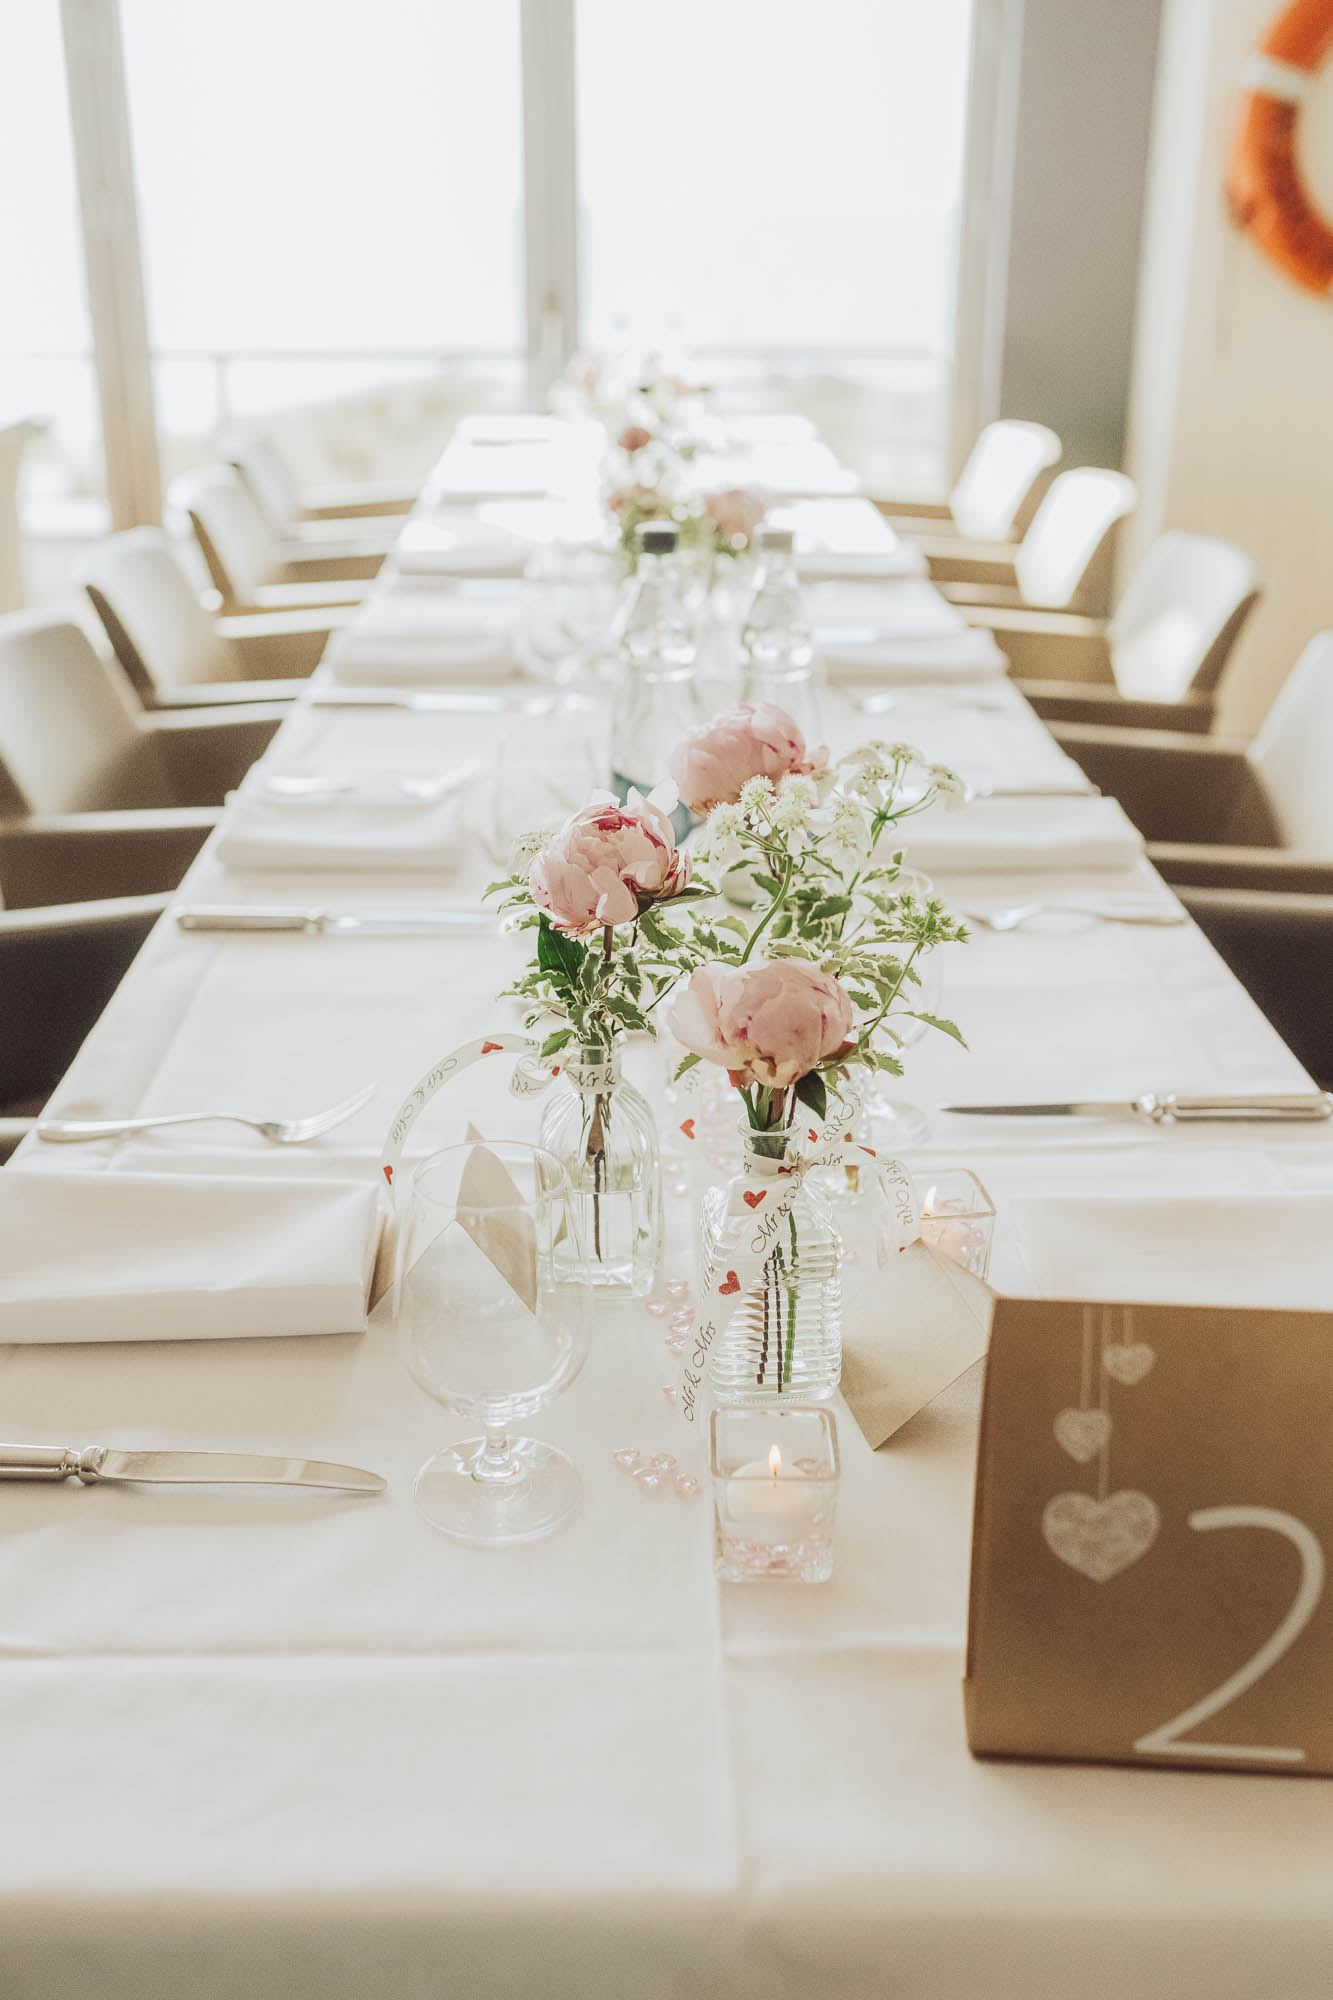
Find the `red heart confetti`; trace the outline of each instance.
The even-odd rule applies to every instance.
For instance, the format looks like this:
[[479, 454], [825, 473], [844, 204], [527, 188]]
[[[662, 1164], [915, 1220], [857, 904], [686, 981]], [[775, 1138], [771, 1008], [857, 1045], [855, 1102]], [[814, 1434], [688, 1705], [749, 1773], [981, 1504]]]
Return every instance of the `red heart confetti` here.
[[818, 1135], [815, 1128], [808, 1128], [808, 1137], [811, 1143], [817, 1143]]
[[859, 1148], [870, 1157], [875, 1158], [877, 1155], [874, 1149], [863, 1145]]
[[383, 1172], [387, 1183], [392, 1187], [394, 1172], [393, 1166], [386, 1163], [383, 1167]]
[[752, 1209], [757, 1208], [766, 1197], [767, 1189], [756, 1192], [745, 1190], [743, 1194], [743, 1200]]
[[727, 1295], [739, 1292], [740, 1288], [740, 1281], [734, 1270], [728, 1270], [726, 1280], [718, 1286], [720, 1295]]
[[680, 1124], [679, 1129], [686, 1138], [692, 1140], [695, 1138], [695, 1119], [692, 1117], [687, 1119]]
[[483, 1055], [490, 1052], [499, 1051], [503, 1050], [503, 1045], [493, 1041], [484, 1041], [480, 1053]]

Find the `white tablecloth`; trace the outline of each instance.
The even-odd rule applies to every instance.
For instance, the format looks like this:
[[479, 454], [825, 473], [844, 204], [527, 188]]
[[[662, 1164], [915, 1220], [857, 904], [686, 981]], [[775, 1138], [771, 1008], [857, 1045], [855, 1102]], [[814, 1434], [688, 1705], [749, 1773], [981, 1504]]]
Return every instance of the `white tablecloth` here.
[[[690, 1452], [659, 1391], [670, 1372], [660, 1322], [636, 1307], [607, 1312], [580, 1382], [530, 1428], [573, 1451], [587, 1484], [583, 1512], [555, 1539], [500, 1554], [437, 1540], [413, 1512], [411, 1474], [439, 1441], [464, 1433], [409, 1382], [387, 1328], [317, 1339], [0, 1349], [3, 1431], [14, 1439], [298, 1451], [375, 1467], [391, 1487], [372, 1504], [313, 1494], [0, 1487], [0, 1673], [5, 1811], [0, 1816], [0, 1992], [9, 2000], [87, 1993], [101, 2000], [360, 2000], [544, 1994], [655, 2000], [1070, 2000], [1326, 2000], [1333, 1954], [1333, 1790], [1318, 1781], [973, 1763], [965, 1746], [960, 1696], [977, 1386], [967, 1379], [875, 1455], [843, 1414], [844, 1485], [835, 1580], [819, 1590], [716, 1587], [706, 1504], [643, 1497], [610, 1462], [614, 1447]], [[1082, 1204], [1086, 1285], [1119, 1288], [1119, 1240], [1094, 1226], [1096, 1205], [1151, 1192], [1291, 1190], [1333, 1220], [1333, 1134], [987, 1126], [941, 1113], [950, 1101], [1306, 1087], [1303, 1074], [1194, 928], [981, 935], [947, 957], [943, 1008], [964, 1023], [970, 1053], [934, 1036], [911, 1050], [906, 1090], [932, 1117], [922, 1163], [971, 1163], [1001, 1203], [994, 1280], [1017, 1290], [1041, 1282], [1044, 1203]], [[30, 1146], [7, 1173], [176, 1171], [346, 1176], [372, 1163], [392, 1109], [433, 1057], [508, 1015], [491, 997], [517, 960], [514, 942], [184, 936], [163, 922], [56, 1095], [54, 1113], [150, 1111], [235, 1093], [311, 1109], [374, 1079], [378, 1094], [353, 1123], [291, 1156], [220, 1125], [61, 1153]], [[494, 757], [501, 739], [534, 761], [555, 723], [384, 712], [294, 714], [268, 755], [272, 769]], [[869, 729], [956, 757], [976, 781], [1060, 772], [1062, 762], [1015, 692], [1000, 687], [979, 711], [942, 696], [906, 701], [876, 723], [836, 704], [833, 739]], [[479, 1073], [426, 1113], [421, 1144], [456, 1136], [469, 1115], [490, 1133], [530, 1131], [535, 1114]], [[362, 874], [337, 886], [341, 907], [465, 900], [491, 866], [479, 850], [449, 880]], [[309, 877], [229, 877], [210, 848], [182, 892], [195, 902], [309, 898]], [[939, 882], [958, 901], [1030, 896], [1034, 881], [988, 876]], [[1108, 876], [1041, 875], [1039, 891], [1107, 891]], [[685, 1202], [674, 1203], [672, 1272], [687, 1267]], [[660, 1099], [661, 1057], [636, 1049], [633, 1064]], [[1265, 1297], [1260, 1253], [1235, 1287]], [[1141, 859], [1114, 886], [1156, 889]], [[672, 1163], [687, 1147], [663, 1118]]]

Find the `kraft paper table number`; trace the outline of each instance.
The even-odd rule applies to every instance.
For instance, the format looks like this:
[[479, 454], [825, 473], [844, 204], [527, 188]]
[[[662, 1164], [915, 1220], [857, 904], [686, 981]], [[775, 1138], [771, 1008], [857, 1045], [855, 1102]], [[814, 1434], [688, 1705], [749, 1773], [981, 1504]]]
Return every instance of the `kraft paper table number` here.
[[969, 1745], [975, 1754], [1294, 1774], [1333, 1774], [1333, 1594], [1325, 1580], [1333, 1539], [1333, 1314], [1000, 1299], [993, 1319], [979, 1448], [965, 1698]]

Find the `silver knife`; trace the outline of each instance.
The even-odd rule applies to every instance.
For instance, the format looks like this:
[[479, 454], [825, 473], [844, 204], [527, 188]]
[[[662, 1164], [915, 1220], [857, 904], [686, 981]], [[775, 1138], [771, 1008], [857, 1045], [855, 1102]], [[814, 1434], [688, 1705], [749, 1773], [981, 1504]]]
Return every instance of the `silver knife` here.
[[76, 1476], [82, 1483], [253, 1484], [313, 1487], [369, 1494], [383, 1493], [387, 1485], [384, 1477], [357, 1468], [301, 1458], [206, 1452], [126, 1451], [91, 1445], [81, 1451], [67, 1447], [0, 1444], [0, 1480], [62, 1481]]
[[178, 928], [191, 932], [258, 932], [330, 935], [432, 936], [499, 933], [499, 921], [494, 913], [479, 909], [399, 910], [360, 914], [286, 906], [216, 906], [191, 906], [175, 912]]
[[1311, 1122], [1327, 1120], [1333, 1113], [1333, 1094], [1316, 1092], [1295, 1094], [1188, 1097], [1149, 1093], [1134, 1100], [945, 1106], [943, 1111], [957, 1115], [1020, 1117], [1081, 1117], [1143, 1120], [1155, 1124], [1209, 1120], [1265, 1120]]
[[496, 691], [424, 689], [402, 690], [348, 687], [315, 693], [309, 696], [307, 706], [320, 709], [369, 708], [464, 714], [485, 714], [506, 713], [540, 715], [552, 712], [555, 706], [554, 697], [544, 695], [517, 697]]

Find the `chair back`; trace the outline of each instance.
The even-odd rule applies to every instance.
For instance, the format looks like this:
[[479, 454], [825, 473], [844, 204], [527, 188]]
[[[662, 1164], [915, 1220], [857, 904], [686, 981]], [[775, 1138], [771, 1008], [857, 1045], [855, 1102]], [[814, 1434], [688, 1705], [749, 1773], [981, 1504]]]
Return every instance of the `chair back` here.
[[1215, 688], [1229, 655], [1262, 591], [1253, 562], [1240, 547], [1211, 537], [1175, 531], [1158, 536], [1135, 574], [1106, 630], [1113, 675], [1120, 693], [1130, 698], [1175, 701], [1192, 691], [1207, 692]]
[[1014, 557], [1017, 586], [1025, 603], [1036, 608], [1063, 610], [1075, 608], [1076, 600], [1089, 596], [1109, 570], [1114, 531], [1137, 503], [1137, 488], [1128, 477], [1110, 469], [1084, 467], [1061, 473], [1052, 483]]
[[0, 619], [0, 762], [29, 813], [59, 814], [127, 805], [150, 807], [176, 804], [165, 772], [148, 753], [153, 747], [141, 733], [131, 690], [124, 686], [115, 667], [98, 656], [84, 631], [69, 619], [43, 612], [27, 612]]
[[1289, 675], [1246, 755], [1262, 787], [1284, 846], [1324, 858], [1333, 858], [1333, 788], [1329, 775], [1333, 768], [1333, 631], [1323, 631], [1309, 642]]
[[160, 530], [143, 526], [113, 536], [96, 551], [85, 572], [84, 585], [121, 666], [143, 700], [152, 701], [159, 691], [228, 679], [235, 673], [227, 643], [218, 633], [178, 555]]
[[281, 566], [273, 535], [249, 489], [233, 466], [215, 465], [182, 478], [173, 489], [173, 499], [186, 510], [208, 566], [210, 577], [228, 607], [255, 604], [259, 592], [274, 579]]
[[279, 452], [264, 435], [248, 431], [235, 431], [225, 437], [221, 447], [225, 460], [238, 472], [251, 494], [273, 536], [279, 539], [291, 533], [302, 516], [301, 496]]
[[1058, 463], [1063, 451], [1059, 437], [1044, 425], [1017, 420], [1000, 420], [987, 425], [979, 435], [949, 497], [949, 510], [960, 535], [972, 540], [1008, 541], [1027, 524], [1020, 516], [1028, 511], [1043, 474]]

